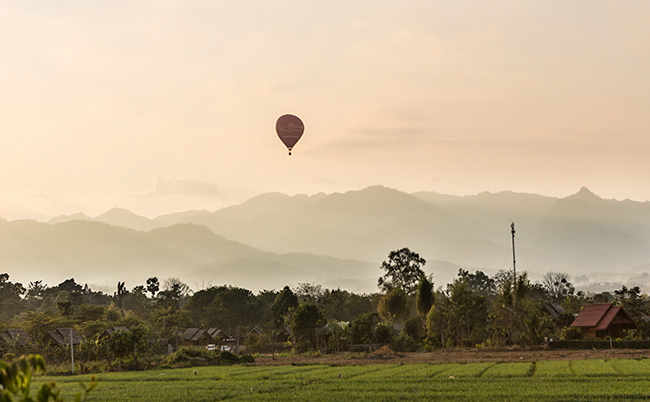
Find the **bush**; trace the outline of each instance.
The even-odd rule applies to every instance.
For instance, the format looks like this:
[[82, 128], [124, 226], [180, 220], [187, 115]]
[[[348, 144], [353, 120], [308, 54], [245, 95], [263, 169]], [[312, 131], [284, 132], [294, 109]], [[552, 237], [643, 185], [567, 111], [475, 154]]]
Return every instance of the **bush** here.
[[420, 341], [424, 335], [424, 323], [421, 317], [416, 316], [408, 319], [404, 324], [403, 333], [410, 336], [414, 339]]
[[375, 330], [376, 342], [380, 344], [387, 343], [391, 343], [393, 339], [393, 330], [389, 327], [385, 325], [378, 325]]
[[255, 362], [255, 360], [253, 356], [249, 354], [248, 354], [240, 357], [239, 360], [240, 363], [249, 363], [254, 364]]
[[169, 355], [166, 359], [166, 364], [187, 364], [197, 360], [195, 359], [200, 358], [206, 361], [211, 361], [215, 360], [217, 356], [215, 352], [200, 348], [186, 347], [180, 347], [177, 351]]
[[391, 349], [396, 352], [414, 352], [418, 350], [419, 346], [418, 342], [414, 340], [411, 336], [404, 333], [402, 333], [397, 337], [395, 338], [391, 344]]
[[581, 338], [581, 331], [579, 328], [573, 327], [564, 327], [561, 331], [559, 336], [560, 340], [577, 340]]
[[239, 358], [234, 354], [230, 352], [226, 351], [222, 351], [220, 355], [220, 360], [222, 363], [229, 364], [235, 364], [239, 362]]

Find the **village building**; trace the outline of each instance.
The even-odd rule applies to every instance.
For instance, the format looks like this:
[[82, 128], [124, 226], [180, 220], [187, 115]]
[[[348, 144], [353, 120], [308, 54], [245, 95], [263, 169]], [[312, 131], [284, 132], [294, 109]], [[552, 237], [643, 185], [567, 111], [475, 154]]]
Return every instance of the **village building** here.
[[196, 328], [187, 328], [180, 337], [182, 341], [184, 346], [206, 346], [212, 343], [213, 340], [207, 330]]
[[26, 346], [32, 343], [32, 339], [26, 332], [24, 329], [7, 329], [4, 333], [0, 333], [0, 342], [7, 345], [18, 346]]
[[607, 336], [614, 338], [623, 337], [625, 334], [625, 330], [636, 329], [637, 327], [633, 321], [621, 306], [617, 306], [610, 303], [598, 303], [585, 306], [572, 323], [571, 327], [580, 328], [582, 337], [585, 338], [603, 338]]
[[129, 332], [130, 330], [128, 327], [124, 326], [116, 326], [107, 329], [101, 333], [99, 337], [102, 338], [109, 337], [109, 339], [112, 335], [112, 334], [118, 331], [125, 331]]
[[566, 311], [559, 303], [555, 302], [551, 302], [551, 303], [545, 305], [544, 307], [544, 311], [551, 315], [554, 319], [559, 321], [561, 319], [562, 315], [566, 313]]
[[71, 328], [58, 328], [53, 331], [48, 331], [46, 335], [42, 339], [43, 343], [55, 346], [66, 346], [70, 344], [71, 338], [73, 345], [80, 344], [82, 340], [81, 336], [75, 329]]
[[226, 345], [230, 345], [235, 343], [235, 339], [230, 335], [224, 331], [220, 329], [214, 328], [210, 328], [206, 331], [212, 339], [212, 343], [219, 346]]

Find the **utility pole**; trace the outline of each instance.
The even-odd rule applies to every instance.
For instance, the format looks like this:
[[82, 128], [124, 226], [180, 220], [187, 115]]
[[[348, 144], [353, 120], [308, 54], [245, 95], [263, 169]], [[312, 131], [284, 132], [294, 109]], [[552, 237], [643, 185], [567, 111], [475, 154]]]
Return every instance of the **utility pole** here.
[[74, 345], [73, 334], [73, 330], [74, 329], [70, 328], [70, 337], [71, 355], [71, 371], [73, 375], [74, 373]]
[[[512, 246], [513, 258], [513, 287], [514, 293], [516, 293], [517, 282], [516, 269], [515, 247], [515, 225], [513, 221], [511, 221]], [[513, 294], [513, 299], [515, 295], [515, 294]]]
[[239, 356], [239, 352], [240, 338], [240, 327], [238, 324], [237, 328], [237, 332], [236, 349], [236, 355]]

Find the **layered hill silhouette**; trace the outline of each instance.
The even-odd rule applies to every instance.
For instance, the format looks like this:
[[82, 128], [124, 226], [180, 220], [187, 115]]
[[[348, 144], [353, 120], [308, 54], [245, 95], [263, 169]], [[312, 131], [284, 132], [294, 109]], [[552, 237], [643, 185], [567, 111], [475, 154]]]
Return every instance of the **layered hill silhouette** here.
[[162, 278], [173, 276], [200, 287], [208, 284], [229, 284], [255, 289], [278, 289], [285, 285], [309, 282], [361, 292], [376, 291], [376, 279], [382, 274], [379, 267], [390, 251], [407, 246], [427, 260], [425, 268], [439, 287], [453, 280], [459, 268], [484, 271], [489, 274], [512, 267], [510, 223], [515, 221], [517, 266], [536, 280], [549, 271], [568, 272], [579, 285], [614, 288], [631, 280], [650, 283], [646, 272], [650, 272], [650, 202], [605, 200], [585, 188], [565, 198], [508, 192], [488, 193], [459, 197], [430, 192], [408, 194], [376, 185], [362, 190], [342, 193], [290, 196], [278, 193], [263, 194], [238, 205], [213, 211], [186, 211], [149, 219], [117, 207], [93, 218], [78, 214], [53, 218], [49, 223], [26, 221], [0, 221], [0, 271], [10, 273], [12, 280], [58, 282], [70, 276], [87, 283], [110, 284], [125, 280], [131, 286], [142, 284], [150, 276]]

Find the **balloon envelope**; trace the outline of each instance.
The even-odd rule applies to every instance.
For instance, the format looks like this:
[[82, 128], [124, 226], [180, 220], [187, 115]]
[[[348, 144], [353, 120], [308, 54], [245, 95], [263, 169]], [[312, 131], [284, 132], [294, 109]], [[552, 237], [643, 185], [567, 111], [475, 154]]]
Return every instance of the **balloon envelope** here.
[[304, 131], [304, 123], [297, 117], [290, 114], [286, 114], [279, 117], [276, 123], [276, 131], [279, 137], [289, 151], [290, 156], [292, 149], [301, 137]]

